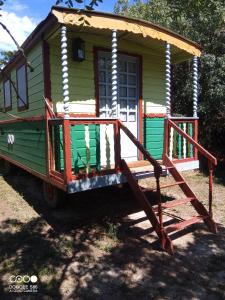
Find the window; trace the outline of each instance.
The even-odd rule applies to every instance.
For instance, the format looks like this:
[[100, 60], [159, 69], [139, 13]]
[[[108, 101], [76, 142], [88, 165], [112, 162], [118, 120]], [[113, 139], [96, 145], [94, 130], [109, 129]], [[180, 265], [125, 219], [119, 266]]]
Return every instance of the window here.
[[3, 85], [4, 95], [4, 109], [7, 111], [12, 109], [12, 102], [11, 87], [11, 83], [9, 79], [5, 80], [7, 81], [4, 81]]
[[18, 110], [23, 110], [28, 108], [28, 103], [27, 86], [27, 78], [26, 67], [27, 66], [23, 65], [21, 67], [17, 69], [17, 85], [18, 97], [17, 101], [18, 105]]

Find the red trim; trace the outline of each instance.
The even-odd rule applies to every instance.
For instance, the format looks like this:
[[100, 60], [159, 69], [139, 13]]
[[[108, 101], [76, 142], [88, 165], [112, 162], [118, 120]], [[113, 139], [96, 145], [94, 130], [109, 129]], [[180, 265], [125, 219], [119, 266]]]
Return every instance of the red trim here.
[[31, 117], [21, 118], [19, 117], [15, 119], [10, 120], [6, 120], [0, 121], [0, 125], [8, 124], [10, 123], [25, 122], [33, 122], [43, 120], [45, 119], [45, 116], [33, 116], [35, 117]]
[[145, 118], [165, 118], [166, 116], [166, 114], [162, 113], [150, 113], [146, 114], [145, 112], [144, 117]]
[[118, 123], [117, 121], [115, 125], [114, 123], [114, 143], [115, 159], [115, 169], [118, 171], [120, 167], [121, 163], [121, 153], [120, 136], [120, 130], [118, 124]]
[[194, 158], [185, 158], [181, 159], [174, 159], [172, 160], [174, 164], [175, 163], [180, 163], [185, 162], [196, 161], [196, 159]]
[[48, 42], [44, 40], [42, 46], [43, 61], [44, 71], [44, 90], [45, 98], [48, 98], [51, 102], [51, 79], [50, 74], [51, 76], [50, 69], [50, 48]]
[[68, 119], [64, 119], [63, 122], [63, 144], [64, 150], [64, 176], [65, 184], [66, 184], [71, 181], [72, 177], [72, 169], [71, 154], [71, 150], [70, 131], [70, 120]]
[[[194, 124], [194, 133], [193, 138], [196, 143], [198, 142], [198, 120], [195, 120], [193, 126]], [[194, 157], [197, 161], [198, 157], [198, 150], [195, 146], [194, 148]]]
[[164, 139], [163, 154], [163, 161], [164, 163], [164, 158], [167, 154], [168, 156], [169, 142], [169, 128], [168, 119], [165, 119], [164, 122]]
[[[79, 113], [70, 113], [69, 115], [70, 117], [79, 118], [95, 118], [96, 116], [95, 114]], [[62, 118], [64, 117], [64, 113], [56, 113], [57, 118], [58, 117], [62, 117]]]

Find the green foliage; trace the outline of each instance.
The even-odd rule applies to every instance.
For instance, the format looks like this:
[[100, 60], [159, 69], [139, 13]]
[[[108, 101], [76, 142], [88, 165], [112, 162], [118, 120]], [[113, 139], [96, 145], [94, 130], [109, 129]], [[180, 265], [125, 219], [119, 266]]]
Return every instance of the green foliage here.
[[9, 62], [11, 58], [15, 55], [16, 51], [0, 51], [0, 69], [1, 69]]
[[[225, 160], [225, 145], [224, 141], [225, 131], [225, 35], [225, 5], [224, 0], [155, 0], [147, 1], [135, 0], [130, 6], [127, 0], [118, 0], [115, 9], [116, 13], [129, 15], [135, 17], [144, 19], [168, 28], [200, 44], [203, 48], [203, 52], [200, 60], [199, 95], [200, 135], [201, 142], [211, 151], [221, 158]], [[173, 113], [187, 115], [192, 115], [192, 66], [191, 62], [186, 62], [173, 67]]]
[[56, 5], [65, 5], [69, 7], [69, 8], [73, 8], [74, 6], [74, 4], [84, 4], [84, 8], [88, 10], [94, 10], [95, 6], [98, 6], [98, 2], [103, 2], [103, 0], [90, 0], [89, 4], [87, 5], [85, 4], [85, 0], [57, 0], [56, 3]]

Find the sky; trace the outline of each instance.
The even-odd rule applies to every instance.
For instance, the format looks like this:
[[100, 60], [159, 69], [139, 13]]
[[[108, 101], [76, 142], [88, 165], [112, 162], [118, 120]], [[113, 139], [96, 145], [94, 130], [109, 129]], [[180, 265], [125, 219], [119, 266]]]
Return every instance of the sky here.
[[[6, 0], [6, 1], [2, 8], [0, 20], [3, 24], [5, 24], [16, 39], [20, 45], [21, 45], [28, 35], [30, 34], [40, 21], [41, 21], [47, 16], [50, 11], [51, 6], [55, 4], [56, 0]], [[15, 50], [15, 46], [14, 44], [6, 32], [0, 26], [0, 51], [5, 50]], [[103, 3], [99, 3], [97, 10], [109, 12], [113, 12], [113, 10], [116, 0], [104, 0]], [[86, 0], [86, 4], [90, 2]]]

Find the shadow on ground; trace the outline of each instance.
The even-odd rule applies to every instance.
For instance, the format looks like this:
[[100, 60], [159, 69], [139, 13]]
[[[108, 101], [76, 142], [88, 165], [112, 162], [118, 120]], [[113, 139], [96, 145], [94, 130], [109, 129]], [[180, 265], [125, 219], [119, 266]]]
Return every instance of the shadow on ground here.
[[[108, 189], [77, 195], [69, 199], [67, 207], [60, 211], [47, 209], [42, 199], [41, 182], [35, 178], [23, 172], [15, 176], [5, 177], [6, 181], [23, 196], [39, 215], [26, 223], [23, 223], [16, 219], [9, 218], [1, 224], [1, 236], [0, 260], [4, 261], [3, 268], [0, 272], [0, 299], [7, 299], [13, 296], [7, 293], [8, 284], [6, 274], [35, 274], [39, 277], [37, 299], [102, 299], [106, 300], [117, 299], [177, 299], [225, 299], [225, 228], [220, 226], [218, 236], [203, 231], [204, 225], [197, 226], [191, 241], [184, 246], [177, 249], [173, 257], [159, 250], [154, 238], [149, 242], [143, 237], [152, 232], [130, 229], [130, 223], [123, 222], [123, 217], [131, 213], [139, 212], [139, 208], [128, 190]], [[109, 249], [99, 247], [99, 243], [105, 239], [112, 223], [116, 226], [117, 234], [111, 233], [116, 241]], [[20, 299], [29, 299], [23, 295]]]

